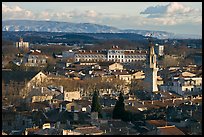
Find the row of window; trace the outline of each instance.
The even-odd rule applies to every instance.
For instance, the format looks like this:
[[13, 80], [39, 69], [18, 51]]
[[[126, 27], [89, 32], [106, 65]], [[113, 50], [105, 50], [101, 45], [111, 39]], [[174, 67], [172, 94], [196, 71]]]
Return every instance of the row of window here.
[[[141, 58], [143, 59], [110, 59], [107, 61], [120, 62], [133, 62], [141, 60], [145, 60], [145, 58]], [[82, 59], [78, 58], [74, 60], [79, 61], [97, 61], [95, 62], [100, 61], [105, 61], [105, 59]]]
[[105, 61], [105, 59], [81, 59], [77, 58], [77, 59], [74, 60], [77, 61], [94, 61], [98, 62], [101, 61]]
[[94, 55], [75, 55], [75, 57], [76, 57], [89, 58], [87, 57], [92, 58], [105, 58], [107, 56]]
[[145, 58], [147, 56], [143, 55], [125, 55], [127, 56], [120, 55], [116, 56], [118, 55], [111, 55], [113, 56], [109, 55], [109, 58], [125, 58], [123, 57], [128, 58]]
[[41, 64], [46, 63], [46, 60], [36, 60], [28, 59], [28, 61], [27, 59], [28, 63], [43, 63]]
[[[146, 58], [146, 56], [144, 55], [125, 55], [127, 56], [120, 55], [116, 56], [118, 55], [109, 55], [109, 58], [123, 58], [121, 59], [126, 58]], [[83, 58], [106, 58], [106, 56], [92, 55], [77, 55], [74, 57], [78, 58], [76, 57]]]

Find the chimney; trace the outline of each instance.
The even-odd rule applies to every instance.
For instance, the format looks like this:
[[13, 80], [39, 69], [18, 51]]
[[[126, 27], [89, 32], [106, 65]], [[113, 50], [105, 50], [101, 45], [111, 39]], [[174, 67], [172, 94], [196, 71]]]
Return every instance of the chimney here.
[[175, 99], [173, 99], [173, 105], [175, 103]]
[[36, 52], [41, 53], [41, 51], [40, 50], [36, 50]]
[[90, 50], [90, 53], [92, 53], [92, 50]]
[[42, 94], [44, 90], [42, 86], [41, 88], [41, 92]]
[[60, 88], [60, 92], [63, 93], [63, 86], [58, 87]]
[[23, 38], [20, 38], [20, 42], [23, 42]]
[[153, 100], [152, 99], [151, 104], [153, 104]]
[[164, 99], [162, 99], [162, 103], [164, 103]]
[[142, 102], [143, 106], [145, 103], [143, 100]]
[[62, 112], [62, 105], [61, 103], [59, 113]]

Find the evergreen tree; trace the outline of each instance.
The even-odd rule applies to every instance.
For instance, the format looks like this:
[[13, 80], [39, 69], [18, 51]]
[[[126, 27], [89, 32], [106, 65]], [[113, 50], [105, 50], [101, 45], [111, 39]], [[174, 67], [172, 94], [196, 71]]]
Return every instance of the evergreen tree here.
[[100, 115], [101, 110], [101, 106], [99, 102], [98, 93], [97, 91], [94, 91], [93, 95], [92, 100], [91, 112], [98, 112]]
[[123, 119], [125, 115], [124, 100], [122, 93], [120, 93], [118, 100], [116, 103], [116, 104], [113, 110], [113, 119]]

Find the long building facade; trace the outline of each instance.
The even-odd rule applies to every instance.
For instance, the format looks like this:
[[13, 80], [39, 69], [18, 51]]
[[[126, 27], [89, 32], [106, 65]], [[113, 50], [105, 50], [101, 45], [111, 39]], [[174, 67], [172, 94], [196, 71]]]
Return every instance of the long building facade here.
[[97, 62], [102, 61], [102, 62], [105, 61], [118, 62], [123, 63], [132, 62], [141, 61], [145, 61], [146, 59], [147, 52], [145, 51], [127, 50], [121, 49], [117, 46], [113, 46], [111, 49], [99, 51], [89, 51], [81, 50], [75, 53], [74, 57], [75, 61]]

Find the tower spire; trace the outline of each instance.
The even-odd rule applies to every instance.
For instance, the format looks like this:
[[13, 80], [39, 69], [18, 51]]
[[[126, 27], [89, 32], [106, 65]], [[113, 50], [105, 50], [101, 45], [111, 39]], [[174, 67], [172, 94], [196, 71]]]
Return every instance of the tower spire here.
[[147, 90], [151, 92], [153, 92], [158, 91], [157, 84], [157, 73], [158, 69], [156, 63], [157, 65], [156, 59], [156, 55], [154, 51], [154, 45], [152, 39], [152, 35], [151, 33], [150, 38], [148, 38], [149, 44], [149, 52], [147, 56], [147, 61], [145, 75], [145, 82], [146, 80], [147, 84], [150, 84], [150, 87], [146, 87], [148, 88]]

